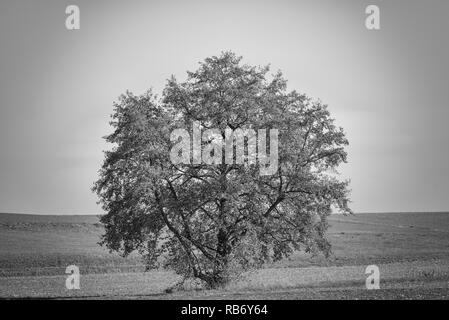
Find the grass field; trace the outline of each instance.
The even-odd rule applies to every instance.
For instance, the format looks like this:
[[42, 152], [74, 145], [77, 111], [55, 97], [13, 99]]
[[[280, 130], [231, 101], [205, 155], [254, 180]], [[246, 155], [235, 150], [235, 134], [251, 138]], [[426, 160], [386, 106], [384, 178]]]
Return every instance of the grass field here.
[[[247, 274], [241, 281], [231, 283], [227, 288], [219, 290], [190, 290], [166, 294], [164, 290], [177, 281], [177, 276], [169, 272], [161, 271], [145, 272], [138, 256], [123, 258], [104, 249], [97, 244], [103, 229], [95, 216], [49, 216], [0, 214], [0, 298], [19, 297], [96, 298], [189, 299], [329, 299], [402, 299], [449, 298], [449, 213], [373, 213], [347, 216], [333, 215], [330, 219], [329, 239], [333, 245], [333, 256], [327, 260], [321, 257], [312, 257], [299, 253], [286, 260], [268, 266], [261, 270]], [[81, 273], [81, 290], [67, 290], [65, 286], [65, 268], [72, 264], [78, 265]], [[365, 290], [365, 267], [372, 264], [380, 268], [381, 290]]]

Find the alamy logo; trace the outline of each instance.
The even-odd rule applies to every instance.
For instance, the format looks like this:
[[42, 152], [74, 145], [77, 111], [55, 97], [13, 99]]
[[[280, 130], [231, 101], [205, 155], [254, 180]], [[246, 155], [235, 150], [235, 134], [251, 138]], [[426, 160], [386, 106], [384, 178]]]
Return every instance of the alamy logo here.
[[80, 10], [78, 6], [76, 5], [69, 5], [68, 7], [67, 5], [65, 12], [67, 15], [65, 23], [67, 30], [79, 30], [80, 28]]
[[66, 268], [65, 273], [70, 275], [67, 278], [65, 283], [68, 290], [80, 289], [80, 275], [79, 268], [75, 265], [71, 265]]
[[365, 270], [365, 274], [368, 275], [368, 276], [365, 283], [366, 285], [366, 289], [370, 290], [375, 289], [380, 289], [380, 272], [378, 266], [374, 265], [368, 265]]
[[367, 16], [365, 21], [365, 25], [368, 30], [380, 30], [380, 10], [378, 6], [376, 5], [369, 5], [368, 7], [367, 5], [365, 12], [368, 16]]
[[[261, 129], [257, 130], [257, 136], [255, 129], [240, 129], [232, 130], [228, 128], [224, 131], [224, 135], [219, 129], [206, 129], [202, 134], [200, 123], [195, 121], [192, 125], [192, 140], [189, 132], [185, 129], [174, 129], [170, 137], [171, 142], [175, 143], [170, 152], [170, 159], [173, 164], [206, 164], [210, 165], [214, 164], [218, 165], [223, 163], [223, 145], [225, 150], [224, 163], [232, 165], [235, 159], [235, 164], [259, 164], [259, 169], [260, 175], [272, 175], [276, 173], [278, 168], [278, 129], [269, 129], [269, 157], [267, 154], [267, 129]], [[235, 158], [234, 156], [234, 145], [235, 146]], [[246, 149], [245, 146], [245, 138], [246, 140]]]

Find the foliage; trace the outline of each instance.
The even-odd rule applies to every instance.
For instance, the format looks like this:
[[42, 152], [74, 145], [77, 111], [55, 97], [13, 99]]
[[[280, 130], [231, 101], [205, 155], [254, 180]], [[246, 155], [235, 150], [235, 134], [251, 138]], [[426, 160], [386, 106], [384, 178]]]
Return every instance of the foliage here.
[[[107, 214], [100, 218], [106, 229], [102, 242], [110, 249], [126, 255], [138, 249], [145, 257], [149, 268], [162, 265], [188, 277], [196, 277], [215, 287], [228, 282], [230, 266], [239, 266], [244, 269], [262, 266], [263, 262], [280, 260], [297, 250], [330, 253], [330, 245], [325, 236], [327, 217], [333, 208], [348, 213], [348, 182], [337, 180], [335, 168], [348, 157], [344, 149], [348, 143], [343, 130], [335, 125], [326, 106], [294, 91], [288, 93], [285, 80], [280, 72], [267, 79], [268, 67], [252, 67], [241, 63], [241, 58], [229, 51], [218, 56], [207, 58], [194, 73], [189, 71], [187, 81], [180, 83], [173, 77], [169, 80], [160, 100], [150, 91], [138, 97], [127, 91], [115, 105], [111, 124], [115, 131], [105, 139], [114, 145], [112, 150], [106, 152], [99, 179], [94, 187]], [[259, 175], [259, 164], [173, 164], [170, 160], [170, 152], [173, 142], [169, 140], [171, 132], [178, 128], [190, 129], [195, 121], [200, 122], [203, 128], [218, 128], [222, 134], [226, 128], [237, 129], [278, 129], [279, 163], [274, 175]], [[211, 141], [202, 141], [204, 146]]]

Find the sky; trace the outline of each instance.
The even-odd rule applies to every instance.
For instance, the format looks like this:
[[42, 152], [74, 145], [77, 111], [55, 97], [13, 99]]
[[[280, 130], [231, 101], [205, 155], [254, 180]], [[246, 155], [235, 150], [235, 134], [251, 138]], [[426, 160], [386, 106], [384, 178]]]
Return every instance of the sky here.
[[[271, 64], [273, 74], [280, 68], [288, 82], [288, 89], [304, 93], [327, 104], [338, 125], [343, 127], [350, 142], [348, 162], [340, 168], [342, 178], [351, 180], [351, 208], [357, 212], [427, 211], [449, 211], [449, 130], [447, 123], [449, 116], [449, 36], [449, 1], [390, 0], [240, 1], [161, 0], [155, 1], [8, 0], [0, 2], [0, 212], [51, 214], [101, 214], [102, 210], [91, 190], [103, 159], [103, 150], [110, 148], [101, 138], [112, 131], [109, 124], [113, 101], [127, 90], [140, 94], [151, 88], [159, 94], [172, 74], [182, 81], [188, 70], [194, 70], [204, 58], [230, 49], [243, 57], [244, 62], [253, 65]], [[365, 9], [369, 4], [380, 7], [380, 30], [367, 30]], [[65, 7], [76, 4], [80, 10], [80, 30], [67, 30]]]

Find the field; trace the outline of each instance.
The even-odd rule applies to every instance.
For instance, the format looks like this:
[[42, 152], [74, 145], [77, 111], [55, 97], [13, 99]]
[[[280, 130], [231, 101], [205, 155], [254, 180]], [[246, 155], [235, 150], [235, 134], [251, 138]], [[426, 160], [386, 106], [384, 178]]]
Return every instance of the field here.
[[[220, 290], [197, 290], [194, 285], [183, 291], [165, 293], [166, 289], [177, 281], [177, 276], [169, 272], [157, 270], [145, 272], [138, 256], [123, 258], [106, 250], [97, 244], [103, 229], [95, 216], [51, 216], [0, 214], [0, 298], [46, 298], [151, 299], [396, 299], [449, 299], [449, 213], [373, 213], [346, 216], [334, 215], [330, 218], [329, 238], [333, 246], [333, 256], [327, 260], [322, 257], [311, 257], [300, 252], [288, 259], [247, 274], [241, 279]], [[65, 286], [65, 268], [73, 263], [81, 269], [81, 290], [67, 290]], [[365, 267], [374, 264], [380, 268], [380, 290], [366, 290], [365, 285]]]

